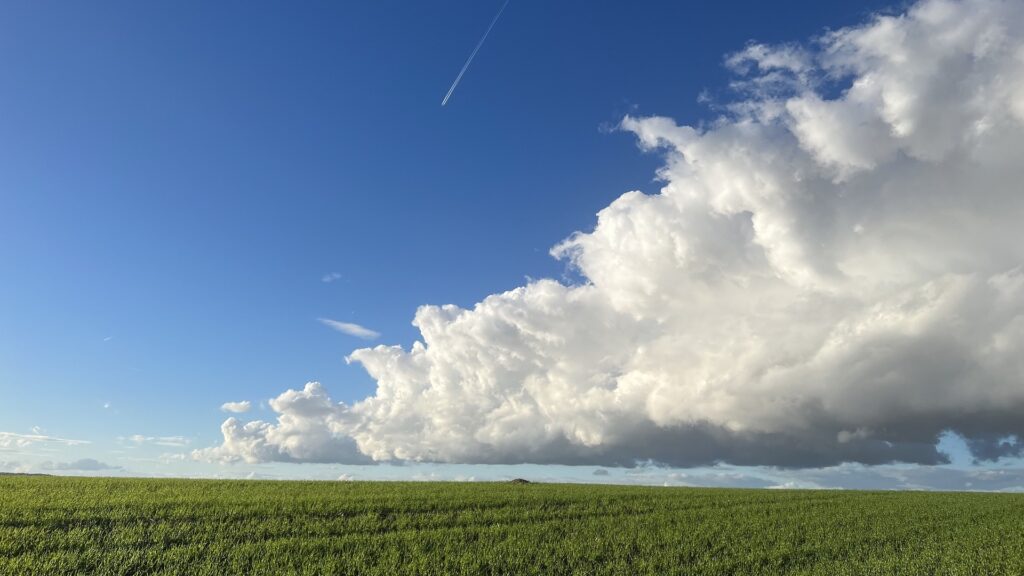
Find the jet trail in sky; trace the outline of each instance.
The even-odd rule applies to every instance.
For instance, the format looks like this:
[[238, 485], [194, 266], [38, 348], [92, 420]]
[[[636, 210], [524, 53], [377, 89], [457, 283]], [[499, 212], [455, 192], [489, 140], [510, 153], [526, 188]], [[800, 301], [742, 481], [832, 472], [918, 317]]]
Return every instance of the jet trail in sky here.
[[479, 50], [511, 0], [506, 0], [497, 13], [489, 26], [470, 55], [456, 78], [442, 101], [441, 105], [445, 106], [457, 86]]

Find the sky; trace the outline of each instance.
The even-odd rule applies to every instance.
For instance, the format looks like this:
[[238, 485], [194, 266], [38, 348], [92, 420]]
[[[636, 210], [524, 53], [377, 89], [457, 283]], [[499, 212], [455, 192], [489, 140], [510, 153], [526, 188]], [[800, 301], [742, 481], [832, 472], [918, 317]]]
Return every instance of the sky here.
[[0, 471], [115, 475], [340, 479], [504, 479], [714, 486], [1024, 490], [1020, 413], [1024, 405], [1024, 272], [1017, 223], [1024, 214], [1015, 151], [1024, 143], [1024, 6], [995, 0], [837, 3], [510, 1], [445, 107], [441, 100], [503, 2], [484, 1], [171, 4], [8, 2], [0, 10], [0, 368]]

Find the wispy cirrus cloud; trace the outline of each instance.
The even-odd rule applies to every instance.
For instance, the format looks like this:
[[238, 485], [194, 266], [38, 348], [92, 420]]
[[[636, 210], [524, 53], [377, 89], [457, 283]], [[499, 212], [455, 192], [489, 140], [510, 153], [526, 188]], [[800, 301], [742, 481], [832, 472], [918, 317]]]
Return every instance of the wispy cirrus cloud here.
[[339, 332], [367, 340], [373, 340], [379, 338], [381, 334], [375, 331], [354, 323], [348, 323], [326, 318], [318, 318], [319, 322]]
[[56, 444], [68, 446], [84, 445], [92, 443], [90, 441], [62, 438], [35, 433], [29, 434], [22, 434], [10, 432], [0, 432], [0, 449], [8, 449], [25, 448], [42, 444]]
[[321, 277], [321, 281], [324, 283], [331, 283], [341, 279], [343, 275], [337, 272], [330, 272]]

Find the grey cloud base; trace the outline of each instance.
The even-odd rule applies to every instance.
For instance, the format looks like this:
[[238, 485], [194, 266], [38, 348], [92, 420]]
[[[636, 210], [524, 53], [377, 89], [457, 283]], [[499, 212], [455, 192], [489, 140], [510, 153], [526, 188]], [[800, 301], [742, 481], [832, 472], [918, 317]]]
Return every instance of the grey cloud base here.
[[1021, 455], [1024, 430], [1024, 253], [1020, 227], [1024, 212], [1024, 4], [1019, 2], [926, 0], [904, 14], [829, 33], [806, 47], [753, 45], [728, 58], [739, 95], [707, 129], [679, 126], [669, 118], [625, 118], [621, 127], [636, 134], [642, 147], [665, 155], [660, 194], [626, 193], [599, 213], [594, 231], [574, 234], [551, 251], [577, 268], [586, 282], [573, 286], [546, 279], [485, 299], [470, 310], [449, 306], [423, 306], [413, 320], [423, 338], [409, 350], [387, 345], [357, 350], [350, 355], [379, 383], [375, 394], [350, 406], [332, 402], [318, 383], [286, 392], [272, 402], [277, 423], [225, 421], [223, 445], [194, 452], [196, 458], [233, 461], [560, 463], [629, 466], [649, 460], [682, 467], [715, 463], [818, 468], [845, 462], [943, 464], [935, 441], [947, 429], [961, 434], [977, 459]]

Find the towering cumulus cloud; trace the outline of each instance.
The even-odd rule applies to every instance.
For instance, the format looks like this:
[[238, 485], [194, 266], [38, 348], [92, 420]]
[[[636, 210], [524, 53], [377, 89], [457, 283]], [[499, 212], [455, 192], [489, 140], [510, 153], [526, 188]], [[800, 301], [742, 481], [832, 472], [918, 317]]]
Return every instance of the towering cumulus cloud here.
[[668, 118], [624, 118], [622, 128], [665, 157], [660, 194], [626, 193], [600, 212], [593, 232], [575, 234], [551, 250], [586, 278], [576, 286], [545, 279], [486, 299], [471, 308], [423, 306], [413, 320], [423, 336], [410, 350], [385, 346], [357, 350], [350, 355], [379, 383], [375, 395], [350, 406], [331, 402], [318, 384], [285, 393], [273, 403], [279, 422], [224, 423], [225, 443], [196, 456], [256, 460], [414, 460], [481, 463], [548, 462], [626, 465], [649, 460], [682, 466], [712, 463], [818, 466], [844, 462], [943, 462], [935, 440], [946, 429], [962, 434], [978, 459], [1019, 454], [1024, 430], [1024, 38], [1024, 2], [927, 0], [896, 17], [878, 17], [862, 26], [838, 30], [805, 45], [751, 46], [725, 60], [736, 75], [737, 98], [706, 128], [679, 126]]

